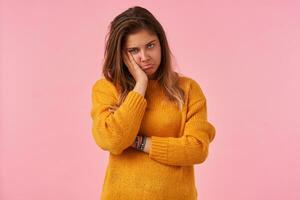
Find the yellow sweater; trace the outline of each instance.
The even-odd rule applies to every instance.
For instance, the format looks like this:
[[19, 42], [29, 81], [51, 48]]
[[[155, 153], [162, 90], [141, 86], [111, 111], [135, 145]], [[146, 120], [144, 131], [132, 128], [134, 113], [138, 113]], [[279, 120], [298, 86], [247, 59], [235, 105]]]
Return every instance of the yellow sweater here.
[[[108, 111], [108, 105], [114, 105], [117, 101], [117, 91], [114, 85], [106, 79], [102, 78], [96, 81], [92, 89], [92, 103], [91, 116], [93, 120], [92, 127], [92, 134], [96, 143], [101, 149], [109, 152], [109, 160], [101, 194], [101, 200], [197, 200], [197, 190], [195, 186], [194, 168], [193, 165], [203, 163], [208, 155], [209, 144], [215, 137], [215, 129], [213, 125], [207, 121], [207, 107], [206, 99], [200, 87], [197, 82], [190, 78], [183, 76], [180, 79], [180, 86], [184, 91], [187, 96], [182, 111], [178, 110], [176, 104], [168, 100], [163, 94], [156, 80], [149, 80], [146, 92], [144, 96], [134, 91], [130, 91], [121, 106], [114, 112]], [[137, 135], [144, 135], [152, 138], [152, 146], [149, 153], [139, 151], [131, 147]]]

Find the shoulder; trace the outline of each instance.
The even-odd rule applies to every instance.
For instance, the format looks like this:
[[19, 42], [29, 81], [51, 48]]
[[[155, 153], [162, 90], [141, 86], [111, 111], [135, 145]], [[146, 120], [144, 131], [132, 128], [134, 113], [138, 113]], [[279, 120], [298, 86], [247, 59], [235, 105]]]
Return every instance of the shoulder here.
[[92, 87], [92, 91], [99, 91], [107, 93], [117, 93], [117, 90], [114, 84], [110, 81], [103, 77], [102, 77], [98, 79], [93, 83]]
[[190, 77], [184, 75], [180, 75], [179, 80], [179, 84], [188, 95], [191, 98], [200, 99], [205, 98], [203, 91], [199, 83], [194, 79]]

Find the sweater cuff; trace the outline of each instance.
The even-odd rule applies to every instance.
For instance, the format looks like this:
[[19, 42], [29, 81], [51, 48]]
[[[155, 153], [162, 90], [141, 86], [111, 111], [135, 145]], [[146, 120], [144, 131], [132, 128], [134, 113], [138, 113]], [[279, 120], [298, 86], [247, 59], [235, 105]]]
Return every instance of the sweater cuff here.
[[147, 101], [144, 96], [139, 93], [135, 91], [131, 90], [127, 95], [126, 98], [123, 103], [127, 106], [124, 107], [128, 108], [131, 114], [137, 116], [135, 117], [141, 118], [144, 114], [144, 112], [147, 106]]
[[151, 147], [149, 153], [149, 157], [156, 160], [160, 161], [165, 162], [168, 160], [168, 150], [169, 138], [167, 137], [163, 137], [151, 136]]

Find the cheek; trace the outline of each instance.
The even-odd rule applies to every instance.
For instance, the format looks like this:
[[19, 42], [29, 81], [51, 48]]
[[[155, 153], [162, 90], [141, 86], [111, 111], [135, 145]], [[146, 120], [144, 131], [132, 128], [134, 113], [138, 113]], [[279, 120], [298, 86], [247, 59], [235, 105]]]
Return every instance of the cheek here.
[[161, 52], [160, 51], [156, 53], [155, 58], [156, 62], [160, 63], [161, 59]]
[[152, 52], [152, 58], [157, 61], [160, 60], [161, 55], [161, 51], [160, 50], [156, 50]]

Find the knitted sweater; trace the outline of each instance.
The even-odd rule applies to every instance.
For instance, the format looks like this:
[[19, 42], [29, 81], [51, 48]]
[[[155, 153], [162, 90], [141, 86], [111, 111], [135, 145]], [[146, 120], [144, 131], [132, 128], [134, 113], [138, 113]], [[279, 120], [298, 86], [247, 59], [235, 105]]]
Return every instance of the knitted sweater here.
[[[215, 129], [213, 125], [207, 121], [207, 106], [206, 99], [198, 83], [190, 78], [183, 76], [180, 78], [179, 85], [184, 91], [186, 95], [182, 111], [179, 110], [174, 102], [169, 101], [162, 91], [158, 84], [157, 80], [149, 80], [145, 96], [135, 91], [130, 91], [121, 105], [116, 111], [112, 112], [108, 110], [109, 105], [116, 105], [118, 94], [116, 88], [113, 84], [104, 78], [97, 80], [92, 87], [92, 107], [91, 111], [92, 123], [92, 134], [96, 143], [101, 149], [109, 152], [109, 160], [101, 194], [101, 200], [197, 200], [197, 190], [195, 186], [194, 168], [193, 165], [203, 163], [206, 159], [208, 155], [209, 144], [215, 137]], [[152, 138], [152, 145], [149, 154], [135, 149], [131, 147], [137, 135], [144, 135]]]

